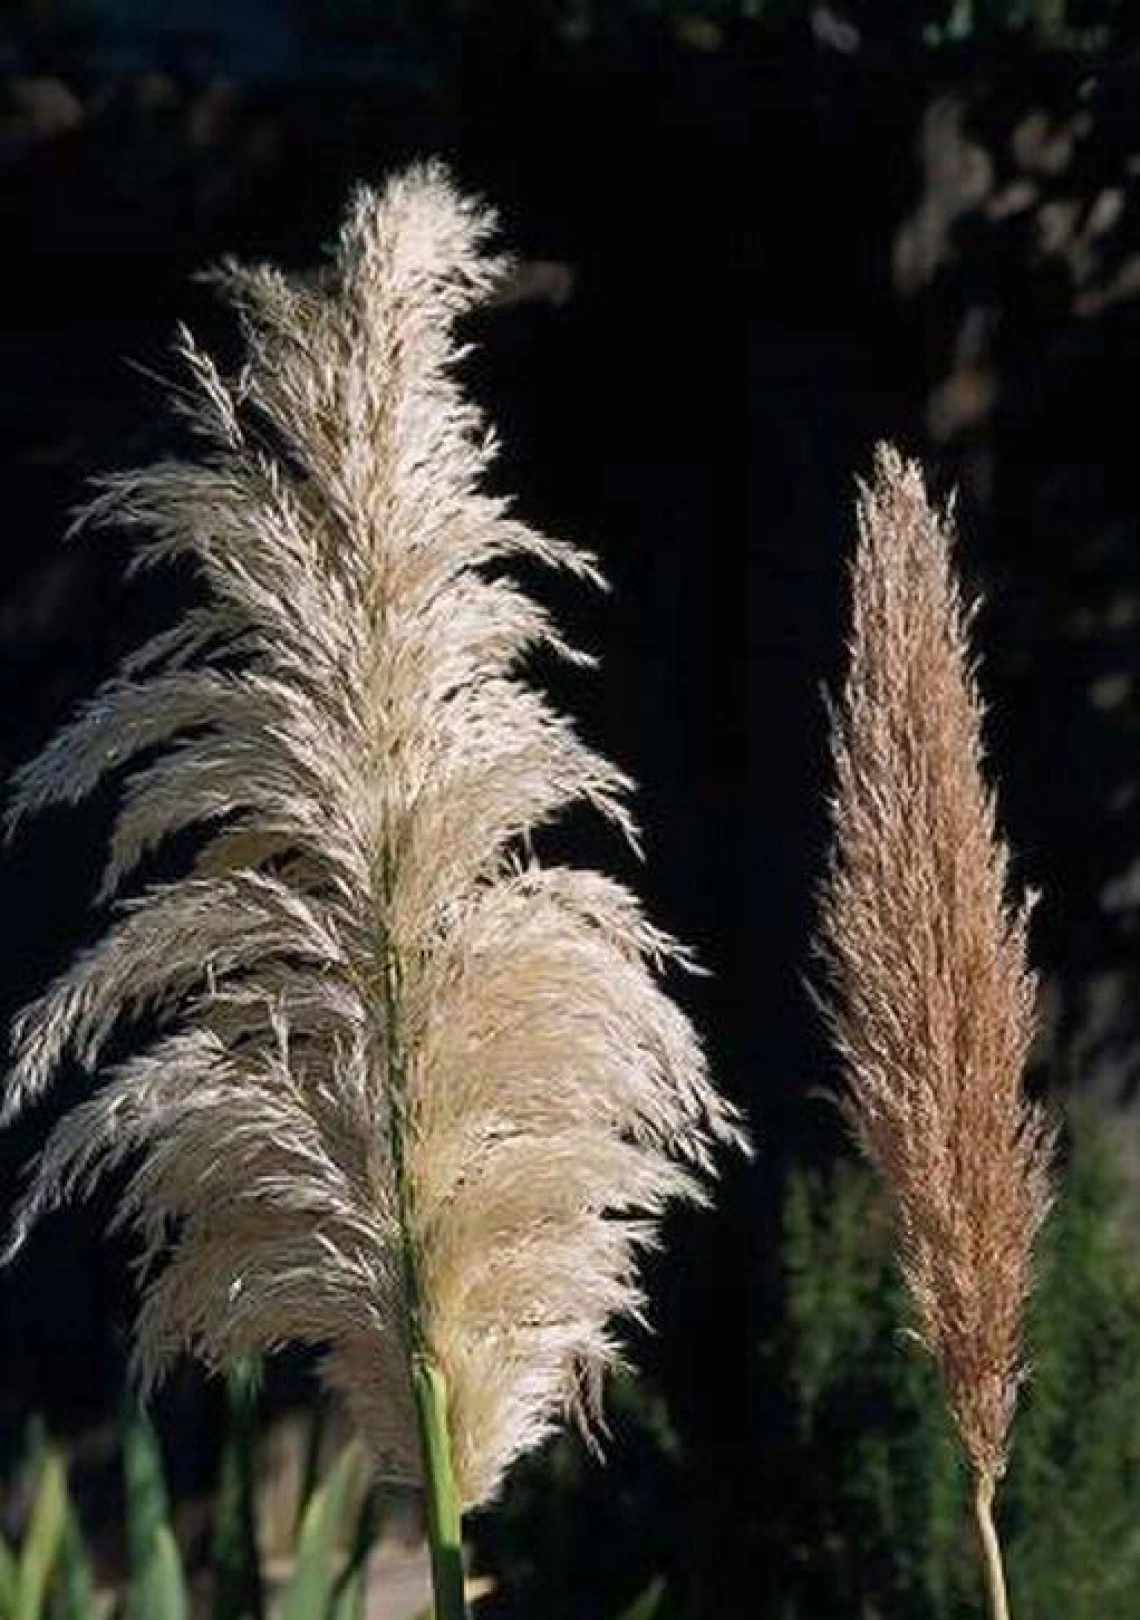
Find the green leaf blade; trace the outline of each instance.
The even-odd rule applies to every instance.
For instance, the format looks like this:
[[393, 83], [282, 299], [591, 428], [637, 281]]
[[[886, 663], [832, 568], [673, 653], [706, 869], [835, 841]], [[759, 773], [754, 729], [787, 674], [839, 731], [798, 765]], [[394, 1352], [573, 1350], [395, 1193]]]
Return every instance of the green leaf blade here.
[[43, 1454], [37, 1487], [17, 1567], [14, 1620], [42, 1620], [49, 1585], [59, 1554], [66, 1511], [66, 1487], [64, 1465], [59, 1453], [48, 1446]]

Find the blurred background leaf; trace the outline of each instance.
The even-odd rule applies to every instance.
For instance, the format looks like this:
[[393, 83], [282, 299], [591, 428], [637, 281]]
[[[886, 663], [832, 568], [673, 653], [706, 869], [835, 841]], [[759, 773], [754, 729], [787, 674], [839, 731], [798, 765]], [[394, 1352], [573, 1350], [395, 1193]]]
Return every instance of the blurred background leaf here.
[[[876, 1185], [862, 1168], [844, 1164], [826, 1176], [800, 1171], [789, 1184], [785, 1221], [787, 1324], [779, 1339], [762, 1347], [766, 1375], [787, 1378], [796, 1395], [796, 1418], [776, 1459], [785, 1487], [785, 1515], [767, 1526], [765, 1539], [783, 1547], [778, 1578], [797, 1620], [826, 1614], [889, 1615], [894, 1620], [967, 1620], [982, 1602], [972, 1552], [967, 1484], [945, 1419], [932, 1365], [908, 1336], [909, 1306], [895, 1269], [887, 1217]], [[1140, 1271], [1126, 1221], [1135, 1215], [1105, 1139], [1085, 1125], [1074, 1141], [1059, 1201], [1044, 1238], [1029, 1333], [1031, 1374], [1022, 1394], [1001, 1508], [1012, 1591], [1026, 1620], [1125, 1620], [1140, 1609], [1140, 1545], [1135, 1507], [1140, 1495]]]

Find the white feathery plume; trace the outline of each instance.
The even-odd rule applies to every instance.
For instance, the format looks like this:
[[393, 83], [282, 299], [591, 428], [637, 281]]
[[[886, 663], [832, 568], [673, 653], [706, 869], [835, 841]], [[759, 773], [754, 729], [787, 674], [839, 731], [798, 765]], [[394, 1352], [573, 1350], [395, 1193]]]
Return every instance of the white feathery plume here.
[[742, 1140], [734, 1110], [712, 1089], [694, 1030], [657, 984], [656, 968], [683, 955], [618, 882], [525, 855], [527, 833], [576, 800], [593, 805], [634, 839], [625, 779], [520, 677], [521, 660], [540, 643], [574, 657], [508, 571], [522, 557], [598, 580], [585, 553], [532, 531], [480, 487], [495, 445], [454, 379], [456, 319], [492, 292], [505, 266], [485, 248], [494, 222], [430, 165], [355, 195], [326, 276], [316, 283], [228, 263], [216, 277], [240, 313], [247, 357], [231, 379], [181, 333], [191, 386], [175, 400], [199, 436], [200, 455], [107, 479], [86, 518], [139, 530], [137, 563], [190, 557], [207, 599], [141, 648], [16, 779], [8, 824], [53, 803], [74, 803], [130, 761], [100, 894], [111, 900], [145, 857], [172, 834], [197, 827], [201, 843], [191, 874], [117, 906], [106, 933], [16, 1021], [5, 1118], [34, 1102], [69, 1055], [94, 1072], [113, 1030], [142, 1015], [151, 1037], [49, 1136], [16, 1220], [19, 1237], [46, 1210], [127, 1165], [117, 1219], [138, 1229], [145, 1249], [136, 1363], [147, 1388], [186, 1350], [210, 1363], [300, 1340], [325, 1347], [324, 1370], [388, 1476], [422, 1477], [410, 1364], [420, 1354], [443, 1373], [460, 1495], [468, 1507], [491, 1497], [510, 1461], [539, 1442], [569, 1409], [591, 1417], [601, 1376], [620, 1356], [614, 1323], [642, 1308], [634, 1264], [667, 1200], [700, 1198], [714, 1144]]

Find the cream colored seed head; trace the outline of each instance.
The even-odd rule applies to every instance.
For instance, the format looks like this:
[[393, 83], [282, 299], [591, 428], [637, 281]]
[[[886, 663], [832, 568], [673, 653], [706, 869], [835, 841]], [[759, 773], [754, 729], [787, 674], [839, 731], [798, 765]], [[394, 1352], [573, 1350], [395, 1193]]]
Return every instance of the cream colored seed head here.
[[[130, 1165], [119, 1216], [141, 1232], [146, 1259], [136, 1358], [147, 1386], [186, 1350], [210, 1363], [300, 1340], [324, 1347], [326, 1381], [343, 1395], [386, 1475], [420, 1475], [408, 1361], [417, 1344], [445, 1372], [460, 1488], [468, 1506], [490, 1497], [508, 1465], [571, 1410], [588, 1413], [602, 1373], [619, 1358], [615, 1323], [641, 1308], [635, 1261], [669, 1199], [699, 1197], [715, 1143], [740, 1139], [735, 1114], [711, 1087], [694, 1030], [660, 988], [655, 969], [681, 954], [618, 882], [525, 855], [527, 834], [575, 801], [586, 802], [633, 836], [627, 783], [519, 673], [527, 651], [544, 642], [571, 656], [538, 605], [510, 577], [516, 558], [598, 579], [590, 557], [527, 527], [482, 486], [494, 446], [454, 377], [457, 318], [492, 292], [504, 268], [485, 248], [494, 222], [429, 165], [354, 198], [326, 276], [313, 280], [227, 264], [216, 278], [240, 312], [247, 354], [237, 375], [225, 378], [185, 333], [179, 343], [193, 386], [177, 396], [199, 438], [199, 454], [107, 480], [87, 517], [137, 530], [139, 563], [187, 556], [204, 585], [204, 602], [137, 652], [15, 782], [10, 822], [53, 802], [74, 802], [131, 759], [102, 888], [110, 898], [162, 841], [193, 826], [202, 838], [191, 873], [122, 904], [100, 940], [16, 1021], [6, 1117], [34, 1101], [69, 1054], [93, 1070], [122, 1019], [157, 1018], [161, 1030], [56, 1126], [37, 1164], [18, 1229], [116, 1166]], [[408, 1254], [419, 1296], [410, 1310]]]

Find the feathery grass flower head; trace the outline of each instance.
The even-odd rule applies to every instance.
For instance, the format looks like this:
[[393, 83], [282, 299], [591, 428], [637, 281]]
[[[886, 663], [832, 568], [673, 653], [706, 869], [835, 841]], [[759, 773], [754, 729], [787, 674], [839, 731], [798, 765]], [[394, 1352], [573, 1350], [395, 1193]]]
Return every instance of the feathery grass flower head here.
[[819, 939], [830, 985], [829, 1011], [846, 1069], [845, 1111], [861, 1145], [885, 1181], [894, 1205], [901, 1262], [916, 1310], [919, 1336], [936, 1359], [964, 1451], [977, 1477], [992, 1484], [1002, 1473], [1021, 1370], [1021, 1324], [1030, 1285], [1033, 1241], [1048, 1207], [1051, 1134], [1040, 1109], [1025, 1100], [1020, 1086], [1033, 1031], [1035, 985], [1026, 960], [1027, 904], [1012, 910], [1006, 897], [1008, 852], [996, 834], [994, 799], [982, 776], [982, 703], [971, 668], [966, 610], [953, 572], [951, 517], [930, 506], [920, 468], [884, 445], [877, 453], [874, 482], [860, 491], [849, 672], [835, 725], [834, 855], [822, 907]]
[[117, 1217], [141, 1233], [144, 1266], [136, 1361], [146, 1387], [186, 1350], [212, 1364], [299, 1340], [324, 1346], [323, 1368], [389, 1476], [421, 1476], [411, 1369], [422, 1358], [443, 1374], [460, 1491], [469, 1506], [491, 1497], [511, 1460], [543, 1438], [568, 1408], [592, 1414], [602, 1373], [620, 1356], [614, 1322], [641, 1311], [635, 1261], [668, 1200], [701, 1198], [715, 1145], [741, 1137], [733, 1110], [713, 1090], [691, 1025], [661, 989], [656, 969], [684, 956], [615, 880], [535, 859], [526, 836], [575, 801], [592, 806], [634, 839], [626, 781], [521, 674], [526, 653], [542, 643], [575, 657], [510, 571], [521, 558], [597, 581], [591, 558], [526, 526], [482, 486], [495, 446], [455, 379], [457, 319], [494, 289], [504, 265], [486, 249], [494, 221], [430, 165], [356, 194], [323, 279], [226, 264], [216, 278], [240, 314], [246, 358], [231, 377], [181, 334], [191, 388], [176, 397], [197, 435], [198, 455], [107, 479], [86, 518], [138, 531], [138, 563], [190, 558], [204, 587], [202, 602], [144, 645], [16, 779], [10, 823], [53, 803], [73, 803], [128, 764], [100, 896], [109, 901], [162, 841], [197, 828], [198, 848], [186, 876], [118, 902], [105, 932], [16, 1022], [6, 1117], [34, 1102], [69, 1055], [93, 1072], [121, 1022], [146, 1016], [143, 1042], [50, 1135], [19, 1213], [19, 1229], [118, 1166], [128, 1168]]

